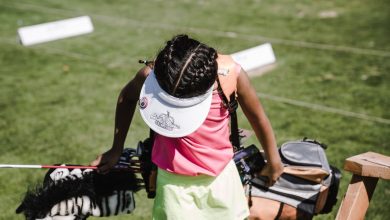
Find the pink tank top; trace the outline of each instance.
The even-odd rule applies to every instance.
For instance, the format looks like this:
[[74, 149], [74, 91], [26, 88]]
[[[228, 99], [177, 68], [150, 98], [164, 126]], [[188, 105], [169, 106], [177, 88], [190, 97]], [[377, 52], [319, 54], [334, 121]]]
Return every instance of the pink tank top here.
[[217, 176], [224, 168], [233, 157], [233, 150], [229, 138], [230, 131], [229, 124], [229, 111], [222, 105], [222, 100], [217, 90], [213, 90], [211, 107], [205, 122], [193, 133], [184, 137], [178, 138], [171, 138], [156, 134], [152, 154], [152, 160], [159, 168], [173, 173], [192, 176], [203, 174], [213, 176]]

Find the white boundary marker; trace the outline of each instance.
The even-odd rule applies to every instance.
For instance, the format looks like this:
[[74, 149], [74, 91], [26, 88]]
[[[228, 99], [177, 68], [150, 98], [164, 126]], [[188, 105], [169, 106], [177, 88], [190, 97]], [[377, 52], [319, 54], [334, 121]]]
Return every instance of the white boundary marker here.
[[18, 29], [18, 33], [21, 43], [25, 46], [29, 46], [41, 43], [57, 40], [89, 33], [93, 32], [93, 26], [91, 20], [89, 16], [83, 16], [79, 17], [67, 19], [29, 26], [23, 27]]
[[[232, 54], [231, 55], [233, 59], [234, 60], [241, 65], [241, 66], [250, 76], [257, 75], [256, 72], [270, 65], [275, 63], [276, 61], [275, 55], [273, 51], [272, 47], [270, 43], [267, 43], [251, 48]], [[266, 71], [262, 71], [263, 74]]]

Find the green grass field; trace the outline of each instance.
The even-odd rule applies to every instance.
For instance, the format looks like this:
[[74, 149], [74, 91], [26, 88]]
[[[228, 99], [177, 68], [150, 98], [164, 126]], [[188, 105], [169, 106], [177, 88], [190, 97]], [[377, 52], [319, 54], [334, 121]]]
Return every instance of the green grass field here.
[[[328, 144], [328, 160], [342, 170], [344, 160], [350, 156], [369, 151], [390, 155], [390, 5], [388, 0], [316, 1], [303, 0], [299, 1], [286, 0], [266, 1], [256, 0], [230, 1], [180, 0], [120, 1], [29, 1], [25, 0], [13, 1], [0, 0], [0, 163], [21, 164], [49, 164], [56, 163], [87, 164], [111, 146], [116, 98], [121, 88], [140, 67], [138, 59], [152, 59], [166, 40], [178, 33], [186, 33], [213, 46], [223, 53], [232, 53], [268, 42], [272, 43], [277, 59], [277, 67], [267, 74], [252, 80], [275, 130], [278, 144], [306, 136]], [[74, 17], [88, 14], [93, 20], [95, 31], [91, 34], [28, 47], [21, 46], [17, 39], [17, 31], [19, 27]], [[22, 215], [15, 215], [15, 210], [27, 188], [42, 180], [45, 170], [11, 169], [1, 169], [0, 174], [0, 219], [23, 219]], [[379, 181], [365, 219], [390, 219], [390, 182]], [[133, 214], [109, 219], [150, 219], [152, 203], [142, 190], [136, 196], [137, 208]], [[126, 147], [135, 147], [138, 141], [148, 136], [148, 130], [137, 113], [127, 138]], [[338, 201], [331, 214], [318, 216], [314, 219], [334, 219], [342, 197], [346, 191], [351, 175], [344, 171]], [[251, 129], [245, 117], [239, 112], [240, 127]]]

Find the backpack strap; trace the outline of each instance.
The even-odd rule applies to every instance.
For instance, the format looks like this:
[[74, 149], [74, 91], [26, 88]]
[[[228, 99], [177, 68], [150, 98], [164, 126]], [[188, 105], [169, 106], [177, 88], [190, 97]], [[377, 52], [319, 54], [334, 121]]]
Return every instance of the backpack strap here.
[[231, 130], [230, 135], [230, 140], [233, 146], [234, 152], [238, 151], [240, 149], [240, 145], [238, 127], [237, 115], [236, 111], [238, 107], [238, 103], [236, 98], [236, 94], [232, 93], [230, 96], [230, 102], [228, 99], [225, 94], [222, 90], [221, 84], [218, 78], [217, 79], [218, 87], [218, 91], [221, 95], [223, 103], [227, 108], [229, 112], [231, 124], [230, 125]]
[[276, 216], [274, 219], [277, 220], [279, 220], [282, 215], [283, 211], [284, 203], [282, 202], [280, 202], [280, 204], [277, 215]]
[[218, 91], [221, 95], [223, 103], [229, 111], [231, 123], [230, 125], [231, 131], [230, 136], [230, 140], [233, 146], [234, 152], [238, 151], [240, 148], [239, 133], [238, 128], [237, 115], [236, 111], [238, 107], [238, 103], [236, 98], [237, 82], [238, 74], [241, 68], [230, 56], [224, 55], [220, 55], [218, 58], [218, 64], [220, 67], [218, 70], [218, 75], [217, 79], [218, 87]]

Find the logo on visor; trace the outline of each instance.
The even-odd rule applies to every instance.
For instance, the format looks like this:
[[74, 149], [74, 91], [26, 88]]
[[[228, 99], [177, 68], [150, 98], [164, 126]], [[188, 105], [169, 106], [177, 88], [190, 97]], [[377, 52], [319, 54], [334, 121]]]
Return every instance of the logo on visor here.
[[157, 115], [156, 113], [152, 115], [151, 116], [150, 118], [154, 120], [155, 120], [155, 124], [160, 127], [167, 130], [171, 131], [176, 128], [176, 129], [180, 129], [180, 126], [175, 124], [174, 122], [174, 118], [170, 116], [170, 114], [167, 110], [167, 114], [163, 114]]
[[147, 97], [142, 97], [139, 101], [139, 105], [141, 109], [145, 109], [146, 108], [148, 104], [148, 100]]

